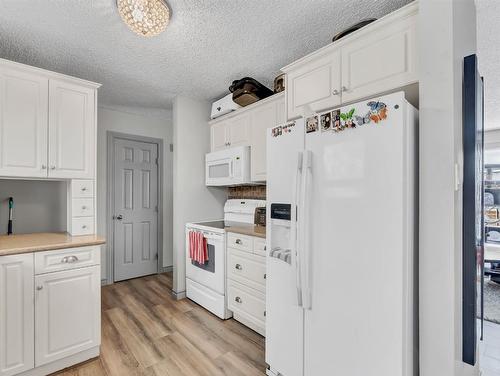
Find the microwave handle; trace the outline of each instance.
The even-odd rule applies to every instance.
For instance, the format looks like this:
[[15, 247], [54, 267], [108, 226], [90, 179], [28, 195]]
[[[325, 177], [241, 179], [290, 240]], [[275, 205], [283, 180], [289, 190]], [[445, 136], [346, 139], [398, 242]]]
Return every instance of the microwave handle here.
[[233, 164], [234, 163], [233, 159], [231, 159], [230, 164], [230, 178], [233, 178], [234, 177]]

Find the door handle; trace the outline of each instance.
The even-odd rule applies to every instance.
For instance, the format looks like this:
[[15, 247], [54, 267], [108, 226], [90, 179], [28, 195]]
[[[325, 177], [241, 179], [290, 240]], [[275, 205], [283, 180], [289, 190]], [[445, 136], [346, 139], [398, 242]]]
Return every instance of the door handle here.
[[123, 215], [119, 214], [121, 215], [115, 216], [115, 219], [121, 221], [123, 219]]

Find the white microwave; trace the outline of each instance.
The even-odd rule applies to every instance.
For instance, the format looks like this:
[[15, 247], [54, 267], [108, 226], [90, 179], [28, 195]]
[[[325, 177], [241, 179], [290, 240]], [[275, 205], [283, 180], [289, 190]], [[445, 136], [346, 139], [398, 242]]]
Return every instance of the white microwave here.
[[206, 186], [230, 186], [250, 184], [250, 146], [242, 146], [240, 147], [235, 147], [219, 151], [206, 154]]

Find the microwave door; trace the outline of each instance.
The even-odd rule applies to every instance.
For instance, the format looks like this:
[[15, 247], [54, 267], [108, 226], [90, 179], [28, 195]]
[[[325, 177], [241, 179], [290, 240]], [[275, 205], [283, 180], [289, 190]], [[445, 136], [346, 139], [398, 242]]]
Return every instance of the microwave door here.
[[230, 183], [232, 179], [233, 171], [233, 166], [232, 159], [228, 158], [226, 159], [216, 160], [207, 162], [206, 175], [206, 185], [218, 186], [219, 185], [226, 185]]

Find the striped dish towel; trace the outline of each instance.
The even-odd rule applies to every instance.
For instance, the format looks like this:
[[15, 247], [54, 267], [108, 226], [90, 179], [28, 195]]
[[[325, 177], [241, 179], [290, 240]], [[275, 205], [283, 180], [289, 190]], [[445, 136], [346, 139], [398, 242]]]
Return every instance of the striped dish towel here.
[[193, 231], [189, 231], [189, 252], [190, 258], [194, 261], [198, 262], [200, 264], [205, 264], [208, 259], [207, 241], [201, 232]]

